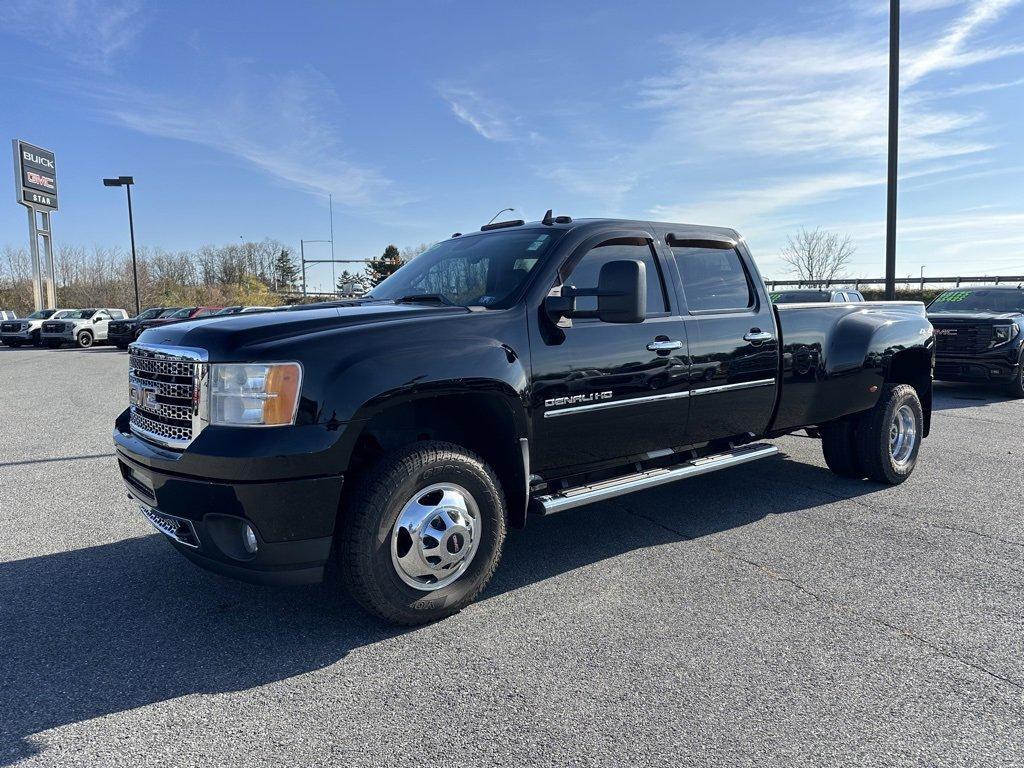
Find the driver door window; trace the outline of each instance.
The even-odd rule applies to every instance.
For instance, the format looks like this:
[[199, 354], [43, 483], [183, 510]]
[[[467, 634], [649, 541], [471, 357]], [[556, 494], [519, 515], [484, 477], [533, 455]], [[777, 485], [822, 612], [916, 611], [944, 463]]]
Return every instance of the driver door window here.
[[[647, 299], [646, 318], [664, 316], [668, 313], [668, 305], [660, 268], [649, 243], [645, 241], [638, 243], [634, 240], [612, 240], [592, 248], [574, 267], [563, 283], [580, 288], [592, 288], [597, 286], [601, 267], [610, 261], [623, 260], [634, 260], [642, 262], [645, 266], [647, 285]], [[576, 297], [576, 309], [589, 311], [597, 309], [597, 297]]]

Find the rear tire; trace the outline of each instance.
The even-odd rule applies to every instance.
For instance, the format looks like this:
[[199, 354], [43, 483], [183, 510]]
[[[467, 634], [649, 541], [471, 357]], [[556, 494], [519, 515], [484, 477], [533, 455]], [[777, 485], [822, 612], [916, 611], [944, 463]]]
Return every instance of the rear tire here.
[[91, 331], [86, 330], [78, 334], [77, 339], [77, 346], [82, 349], [87, 349], [93, 346], [94, 342], [94, 337]]
[[[493, 471], [479, 456], [458, 445], [441, 442], [421, 442], [390, 452], [362, 479], [345, 505], [339, 522], [338, 547], [339, 566], [344, 585], [353, 598], [368, 611], [389, 622], [405, 625], [423, 624], [450, 616], [470, 604], [487, 585], [499, 562], [505, 535], [505, 504], [501, 487]], [[403, 522], [418, 519], [421, 525], [403, 527]], [[434, 575], [430, 567], [449, 567]]]
[[883, 388], [879, 399], [874, 408], [864, 414], [856, 434], [859, 458], [863, 463], [868, 477], [877, 482], [893, 485], [900, 484], [910, 476], [915, 468], [924, 426], [923, 410], [916, 391], [912, 386], [887, 384]]
[[867, 475], [867, 471], [861, 459], [857, 443], [857, 435], [858, 419], [849, 419], [823, 425], [820, 429], [823, 452], [826, 464], [833, 473], [839, 476], [854, 479], [864, 479]]

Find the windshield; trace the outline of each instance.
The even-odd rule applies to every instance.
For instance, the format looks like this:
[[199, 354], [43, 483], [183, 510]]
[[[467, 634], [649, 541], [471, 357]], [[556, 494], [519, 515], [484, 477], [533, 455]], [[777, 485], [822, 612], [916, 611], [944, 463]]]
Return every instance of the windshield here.
[[180, 308], [169, 308], [162, 311], [157, 317], [165, 318], [172, 317], [182, 309]]
[[51, 317], [57, 310], [48, 309], [44, 310], [37, 311], [29, 315], [26, 319], [30, 320], [39, 319], [46, 319]]
[[164, 316], [174, 318], [188, 318], [193, 309], [190, 308], [183, 308], [164, 315]]
[[144, 311], [138, 315], [136, 319], [141, 320], [151, 319], [159, 316], [165, 311], [161, 308], [151, 308]]
[[98, 310], [94, 309], [84, 309], [67, 312], [62, 318], [77, 320], [90, 318]]
[[823, 291], [791, 291], [785, 292], [770, 293], [770, 297], [773, 303], [801, 303], [830, 302], [831, 298], [831, 293]]
[[480, 306], [493, 309], [500, 309], [509, 306], [529, 275], [541, 262], [561, 233], [556, 231], [520, 230], [516, 229], [456, 238], [439, 243], [416, 257], [376, 287], [364, 298], [396, 300], [436, 295], [446, 303], [462, 306]]
[[958, 289], [946, 291], [938, 296], [928, 307], [929, 311], [946, 312], [990, 312], [999, 313], [1024, 312], [1024, 289], [982, 289], [966, 290]]

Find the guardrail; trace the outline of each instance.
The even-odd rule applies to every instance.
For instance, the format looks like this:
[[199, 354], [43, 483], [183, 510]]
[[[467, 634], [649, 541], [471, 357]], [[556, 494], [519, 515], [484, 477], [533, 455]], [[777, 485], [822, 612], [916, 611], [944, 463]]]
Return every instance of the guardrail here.
[[[1024, 274], [1015, 276], [974, 276], [903, 278], [896, 278], [895, 283], [899, 285], [913, 285], [918, 286], [923, 290], [926, 284], [953, 284], [958, 288], [963, 283], [1006, 284], [1024, 284]], [[862, 286], [885, 285], [886, 278], [836, 278], [836, 279], [816, 281], [796, 280], [777, 280], [765, 279], [770, 291], [778, 287], [818, 288], [839, 287], [848, 287], [853, 286], [857, 291]]]

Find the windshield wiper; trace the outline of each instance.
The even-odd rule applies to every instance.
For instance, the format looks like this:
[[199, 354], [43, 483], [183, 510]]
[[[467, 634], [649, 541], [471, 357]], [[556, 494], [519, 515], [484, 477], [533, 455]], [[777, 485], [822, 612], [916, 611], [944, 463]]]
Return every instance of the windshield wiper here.
[[427, 303], [431, 302], [438, 303], [448, 306], [453, 306], [453, 303], [446, 297], [442, 295], [434, 293], [423, 293], [421, 294], [410, 294], [394, 300], [397, 303]]

